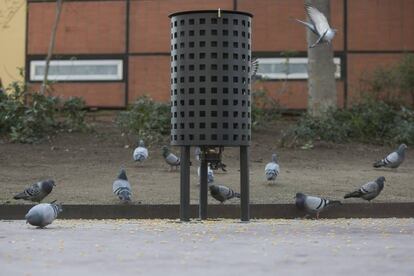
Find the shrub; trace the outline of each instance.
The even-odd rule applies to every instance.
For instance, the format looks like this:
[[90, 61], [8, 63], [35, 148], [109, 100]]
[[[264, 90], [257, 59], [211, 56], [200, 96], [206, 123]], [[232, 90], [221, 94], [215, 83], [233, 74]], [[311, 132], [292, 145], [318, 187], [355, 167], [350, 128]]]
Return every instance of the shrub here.
[[275, 120], [281, 116], [281, 109], [279, 103], [274, 99], [268, 95], [266, 90], [257, 90], [252, 93], [252, 104], [251, 108], [252, 120], [252, 124], [253, 128], [256, 128], [264, 126], [269, 122]]
[[371, 100], [365, 100], [348, 109], [338, 110], [330, 110], [320, 117], [315, 117], [307, 114], [301, 117], [299, 121], [293, 128], [289, 130], [284, 138], [285, 142], [290, 139], [292, 144], [299, 143], [309, 143], [309, 141], [320, 140], [332, 142], [339, 142], [358, 141], [367, 143], [384, 144], [390, 144], [401, 143], [414, 144], [414, 111], [403, 107], [397, 108], [384, 102]]
[[146, 96], [144, 96], [137, 99], [135, 103], [129, 107], [127, 111], [120, 112], [116, 120], [117, 124], [124, 133], [135, 135], [147, 141], [159, 141], [164, 136], [170, 133], [170, 107], [168, 104], [156, 102]]
[[35, 93], [30, 93], [26, 91], [25, 83], [20, 82], [14, 82], [5, 90], [8, 93], [0, 94], [0, 134], [14, 142], [29, 143], [37, 142], [45, 137], [53, 135], [60, 131], [85, 130], [87, 127], [84, 119], [85, 115], [85, 105], [82, 99], [74, 98], [65, 101], [57, 97]]

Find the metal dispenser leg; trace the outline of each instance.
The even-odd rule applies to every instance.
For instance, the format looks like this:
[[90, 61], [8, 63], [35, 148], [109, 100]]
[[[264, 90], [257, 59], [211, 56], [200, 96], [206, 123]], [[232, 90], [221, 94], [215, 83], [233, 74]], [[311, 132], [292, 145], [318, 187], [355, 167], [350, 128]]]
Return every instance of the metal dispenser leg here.
[[180, 221], [189, 221], [190, 217], [189, 213], [190, 205], [190, 146], [181, 146], [180, 171], [180, 209]]
[[207, 217], [207, 207], [208, 201], [207, 203], [208, 197], [208, 167], [207, 169], [208, 164], [204, 158], [201, 158], [200, 173], [200, 191], [199, 214], [199, 218], [204, 221]]
[[248, 147], [246, 146], [241, 146], [240, 149], [240, 183], [241, 187], [240, 191], [241, 195], [241, 221], [249, 221], [250, 219], [249, 193], [249, 177], [248, 154]]

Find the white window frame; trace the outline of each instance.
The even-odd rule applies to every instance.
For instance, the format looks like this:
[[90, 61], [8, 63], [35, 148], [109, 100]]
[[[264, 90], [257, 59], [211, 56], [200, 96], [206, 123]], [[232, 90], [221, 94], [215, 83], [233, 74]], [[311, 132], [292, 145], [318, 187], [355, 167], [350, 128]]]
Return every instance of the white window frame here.
[[[257, 58], [259, 65], [259, 69], [261, 64], [284, 64], [288, 62], [291, 64], [308, 64], [308, 58], [290, 57], [292, 58]], [[262, 78], [271, 80], [274, 79], [299, 79], [297, 80], [304, 79], [308, 79], [308, 73], [292, 73], [288, 74], [284, 73], [261, 73], [257, 72], [257, 75]], [[341, 76], [341, 59], [338, 57], [334, 57], [333, 60], [336, 68], [335, 73], [335, 78], [340, 80]]]
[[[117, 65], [117, 70], [116, 74], [109, 75], [105, 74], [85, 75], [51, 75], [49, 72], [48, 79], [50, 81], [118, 81], [123, 79], [123, 60], [119, 59], [113, 60], [50, 60], [50, 66], [63, 66], [78, 65]], [[35, 72], [36, 66], [45, 66], [46, 62], [43, 60], [32, 60], [30, 63], [30, 81], [42, 81], [45, 75], [36, 75]]]

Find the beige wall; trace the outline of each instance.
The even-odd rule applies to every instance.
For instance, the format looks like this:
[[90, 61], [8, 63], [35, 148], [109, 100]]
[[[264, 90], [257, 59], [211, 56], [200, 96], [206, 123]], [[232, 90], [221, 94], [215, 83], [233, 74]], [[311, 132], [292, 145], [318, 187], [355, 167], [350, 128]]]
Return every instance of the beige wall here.
[[0, 77], [3, 83], [3, 86], [7, 86], [12, 81], [20, 79], [19, 76], [18, 67], [24, 67], [25, 55], [25, 33], [26, 11], [26, 0], [0, 0], [0, 68]]

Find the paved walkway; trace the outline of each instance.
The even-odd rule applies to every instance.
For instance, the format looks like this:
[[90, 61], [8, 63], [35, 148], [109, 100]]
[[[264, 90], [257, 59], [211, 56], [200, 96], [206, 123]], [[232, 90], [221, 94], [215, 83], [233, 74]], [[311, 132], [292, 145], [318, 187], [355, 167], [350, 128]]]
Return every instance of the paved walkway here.
[[37, 229], [27, 225], [22, 221], [0, 221], [0, 275], [185, 275], [197, 276], [208, 275], [347, 275], [414, 275], [414, 219], [341, 219], [337, 220], [264, 220], [242, 223], [232, 220], [184, 223], [164, 220], [112, 220], [100, 221], [78, 220], [59, 220], [45, 229]]

